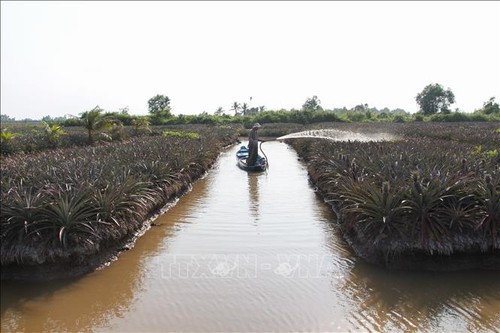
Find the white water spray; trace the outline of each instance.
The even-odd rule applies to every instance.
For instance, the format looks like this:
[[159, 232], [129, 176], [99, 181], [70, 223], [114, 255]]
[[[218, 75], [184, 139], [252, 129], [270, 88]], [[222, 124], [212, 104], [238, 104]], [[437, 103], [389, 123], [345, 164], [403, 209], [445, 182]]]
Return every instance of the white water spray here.
[[319, 129], [317, 130], [309, 130], [301, 132], [292, 133], [284, 136], [278, 137], [277, 140], [281, 140], [297, 138], [318, 138], [327, 139], [335, 141], [365, 141], [363, 142], [372, 141], [386, 141], [391, 140], [397, 138], [393, 135], [388, 133], [374, 133], [366, 134], [349, 131], [344, 131], [332, 129]]

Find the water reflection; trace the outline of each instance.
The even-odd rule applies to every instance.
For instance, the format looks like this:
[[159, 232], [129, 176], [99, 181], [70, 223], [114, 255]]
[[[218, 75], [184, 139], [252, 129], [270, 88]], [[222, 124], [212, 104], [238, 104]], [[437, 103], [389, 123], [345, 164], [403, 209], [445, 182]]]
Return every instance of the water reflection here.
[[358, 261], [336, 287], [338, 291], [347, 296], [350, 309], [348, 317], [351, 325], [365, 330], [386, 331], [434, 331], [438, 328], [448, 331], [481, 331], [488, 330], [495, 331], [500, 325], [500, 281], [498, 273], [493, 271], [439, 272], [417, 272], [389, 271]]
[[139, 258], [134, 259], [135, 263], [126, 262], [131, 258], [125, 255], [120, 261], [102, 271], [95, 272], [82, 279], [63, 281], [40, 283], [2, 282], [2, 311], [1, 332], [8, 332], [18, 331], [27, 332], [50, 331], [64, 332], [85, 331], [92, 327], [105, 323], [109, 317], [120, 317], [127, 311], [144, 276], [143, 268]]
[[263, 176], [263, 175], [255, 173], [247, 173], [248, 180], [249, 198], [249, 202], [250, 214], [253, 220], [254, 220], [254, 224], [257, 224], [259, 220], [259, 194], [258, 177]]

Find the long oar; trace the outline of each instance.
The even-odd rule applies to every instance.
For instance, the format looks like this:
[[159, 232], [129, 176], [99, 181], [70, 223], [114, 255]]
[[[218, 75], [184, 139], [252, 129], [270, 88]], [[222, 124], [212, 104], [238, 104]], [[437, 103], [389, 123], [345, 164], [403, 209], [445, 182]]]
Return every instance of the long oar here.
[[266, 160], [267, 168], [271, 167], [270, 166], [268, 157], [266, 155], [262, 149], [262, 143], [266, 142], [265, 141], [261, 141], [259, 147]]

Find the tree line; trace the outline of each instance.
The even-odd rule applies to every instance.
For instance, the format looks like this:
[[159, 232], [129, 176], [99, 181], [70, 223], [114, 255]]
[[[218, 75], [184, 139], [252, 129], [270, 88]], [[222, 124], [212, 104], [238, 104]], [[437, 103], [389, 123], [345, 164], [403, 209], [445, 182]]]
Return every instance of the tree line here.
[[[378, 109], [367, 104], [359, 104], [351, 108], [324, 109], [319, 98], [315, 96], [307, 98], [300, 109], [282, 110], [266, 110], [265, 106], [251, 107], [246, 103], [233, 102], [227, 113], [222, 107], [218, 107], [213, 114], [203, 112], [197, 115], [173, 115], [170, 104], [171, 100], [167, 95], [158, 94], [148, 99], [148, 116], [130, 115], [128, 108], [124, 108], [117, 112], [108, 112], [97, 106], [91, 110], [80, 113], [80, 117], [65, 117], [53, 118], [46, 116], [42, 120], [50, 124], [56, 124], [64, 126], [85, 126], [90, 132], [95, 127], [117, 125], [142, 127], [146, 128], [151, 125], [230, 123], [243, 123], [255, 120], [261, 122], [291, 122], [307, 124], [313, 122], [337, 121], [356, 122], [365, 121], [400, 122], [429, 120], [434, 121], [498, 121], [500, 117], [500, 107], [493, 97], [486, 101], [481, 108], [472, 113], [460, 112], [457, 108], [453, 113], [450, 107], [455, 101], [455, 97], [450, 88], [445, 89], [441, 84], [433, 83], [426, 86], [415, 98], [420, 110], [414, 114], [409, 113], [402, 109], [389, 110], [388, 108]], [[0, 118], [2, 123], [16, 121], [3, 113]], [[27, 118], [24, 122], [33, 120]]]

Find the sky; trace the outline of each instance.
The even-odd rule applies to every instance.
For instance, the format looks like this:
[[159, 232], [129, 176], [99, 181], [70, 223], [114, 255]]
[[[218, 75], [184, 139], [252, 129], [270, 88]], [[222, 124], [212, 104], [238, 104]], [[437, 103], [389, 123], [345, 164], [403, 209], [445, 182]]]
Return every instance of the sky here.
[[250, 107], [264, 106], [266, 110], [299, 109], [307, 99], [317, 95], [323, 109], [350, 108], [363, 103], [375, 108], [403, 109], [412, 113], [419, 110], [415, 98], [428, 84], [437, 83], [454, 92], [456, 101], [450, 108], [468, 112], [478, 109], [493, 96], [500, 101], [500, 2], [496, 1], [345, 1], [109, 1], [64, 1], [44, 2], [1, 1], [1, 113], [17, 119], [68, 116], [76, 116], [97, 106], [107, 111], [118, 111], [126, 107], [132, 115], [148, 115], [148, 100], [158, 94], [169, 96], [173, 115], [211, 113], [221, 106], [228, 115], [234, 102], [245, 103]]

